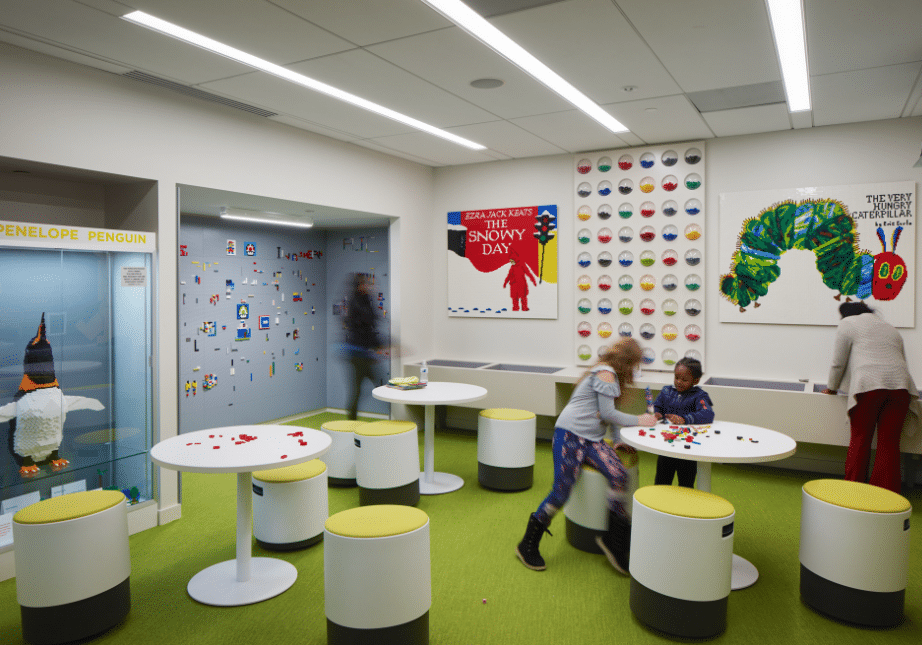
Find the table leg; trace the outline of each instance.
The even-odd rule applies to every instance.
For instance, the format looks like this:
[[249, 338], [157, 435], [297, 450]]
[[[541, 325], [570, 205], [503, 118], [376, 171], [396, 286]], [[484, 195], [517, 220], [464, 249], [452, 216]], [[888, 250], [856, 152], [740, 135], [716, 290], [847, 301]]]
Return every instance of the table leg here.
[[[743, 589], [752, 585], [758, 580], [758, 571], [756, 567], [747, 560], [733, 553], [731, 580], [731, 590]], [[698, 489], [707, 492], [711, 491], [711, 462], [698, 461], [697, 466], [697, 474], [696, 485]]]
[[192, 598], [204, 604], [219, 606], [237, 606], [251, 604], [279, 595], [293, 585], [297, 577], [297, 569], [289, 563], [276, 558], [252, 558], [252, 474], [247, 472], [237, 474], [237, 497], [236, 558], [213, 565], [201, 571], [189, 581], [187, 591]]
[[425, 405], [424, 449], [424, 471], [420, 481], [420, 493], [427, 495], [443, 494], [457, 490], [463, 486], [463, 479], [453, 474], [437, 472], [434, 471], [434, 439], [435, 405]]

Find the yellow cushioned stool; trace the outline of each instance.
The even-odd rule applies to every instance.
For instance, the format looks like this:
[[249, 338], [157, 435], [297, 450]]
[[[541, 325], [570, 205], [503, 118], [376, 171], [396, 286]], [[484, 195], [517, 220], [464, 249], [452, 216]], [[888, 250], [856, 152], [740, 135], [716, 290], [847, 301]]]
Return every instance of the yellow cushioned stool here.
[[[609, 493], [609, 483], [604, 474], [588, 464], [582, 464], [580, 474], [563, 509], [566, 529], [566, 538], [570, 545], [580, 550], [592, 553], [603, 553], [594, 539], [608, 531], [609, 519], [608, 497]], [[639, 459], [636, 453], [619, 450], [618, 455], [627, 473], [627, 484], [624, 490], [616, 495], [630, 518], [632, 510], [633, 495], [637, 488], [639, 479]], [[612, 440], [606, 439], [606, 443], [613, 445]]]
[[388, 504], [416, 505], [420, 498], [419, 478], [420, 474], [419, 448], [417, 427], [413, 422], [389, 420], [367, 423], [354, 429], [354, 439], [356, 462], [356, 477], [359, 488], [359, 500], [361, 505]]
[[735, 510], [729, 502], [717, 495], [689, 488], [670, 486], [649, 486], [638, 489], [634, 496], [630, 559], [630, 607], [639, 620], [656, 630], [684, 638], [706, 638], [725, 631], [728, 600], [731, 589], [732, 560]]
[[429, 641], [429, 610], [431, 606], [431, 582], [429, 518], [423, 510], [401, 505], [376, 505], [353, 508], [333, 515], [326, 521], [324, 543], [325, 609], [328, 645], [426, 645]]
[[50, 645], [78, 640], [104, 632], [122, 621], [130, 609], [130, 567], [126, 497], [120, 491], [90, 491], [73, 493], [45, 500], [19, 510], [13, 518], [14, 556], [17, 596], [21, 609], [23, 637], [34, 645]]
[[305, 548], [322, 540], [324, 524], [328, 517], [327, 465], [320, 458], [299, 464], [252, 473], [253, 507], [253, 533], [258, 544], [267, 549], [284, 551]]
[[330, 449], [321, 459], [328, 465], [328, 482], [330, 486], [345, 487], [356, 486], [356, 472], [354, 430], [367, 422], [350, 420], [333, 420], [321, 424], [320, 429], [331, 437], [332, 441]]
[[838, 619], [867, 626], [884, 627], [898, 625], [903, 617], [909, 558], [911, 505], [905, 497], [891, 491], [864, 483], [827, 479], [810, 481], [803, 486], [799, 559], [801, 599], [818, 611]]
[[536, 415], [530, 411], [502, 408], [481, 410], [478, 419], [478, 477], [480, 485], [491, 489], [509, 491], [529, 489], [532, 485], [535, 456], [536, 428]]

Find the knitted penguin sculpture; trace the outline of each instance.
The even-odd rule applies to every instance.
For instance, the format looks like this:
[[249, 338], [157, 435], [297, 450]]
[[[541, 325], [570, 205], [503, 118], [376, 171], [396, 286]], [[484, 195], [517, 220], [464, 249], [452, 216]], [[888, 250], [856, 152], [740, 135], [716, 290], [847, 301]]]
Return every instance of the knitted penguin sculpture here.
[[54, 471], [63, 470], [69, 462], [59, 456], [58, 450], [63, 438], [63, 428], [67, 412], [84, 409], [99, 411], [105, 408], [98, 400], [85, 397], [63, 395], [56, 379], [52, 349], [46, 337], [45, 321], [43, 312], [37, 334], [26, 346], [24, 362], [24, 376], [12, 402], [0, 407], [0, 423], [10, 421], [9, 450], [20, 467], [20, 476], [33, 478], [39, 471], [39, 466], [49, 464]]

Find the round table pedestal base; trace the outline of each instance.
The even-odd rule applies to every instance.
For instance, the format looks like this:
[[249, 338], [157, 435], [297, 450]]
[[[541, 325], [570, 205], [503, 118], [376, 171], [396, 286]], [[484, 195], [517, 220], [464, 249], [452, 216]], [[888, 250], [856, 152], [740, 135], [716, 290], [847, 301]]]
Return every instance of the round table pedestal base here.
[[759, 575], [756, 567], [746, 559], [734, 554], [732, 561], [731, 589], [736, 590], [746, 588], [754, 584], [757, 580]]
[[237, 582], [237, 560], [229, 560], [211, 566], [201, 571], [190, 580], [187, 589], [190, 596], [200, 603], [216, 606], [236, 606], [252, 604], [277, 596], [292, 586], [297, 577], [297, 570], [291, 563], [275, 558], [258, 557], [250, 560], [251, 577], [247, 582]]
[[464, 482], [462, 478], [452, 474], [440, 472], [432, 472], [432, 482], [427, 482], [425, 473], [421, 475], [420, 482], [420, 493], [424, 495], [437, 495], [452, 492], [461, 488]]

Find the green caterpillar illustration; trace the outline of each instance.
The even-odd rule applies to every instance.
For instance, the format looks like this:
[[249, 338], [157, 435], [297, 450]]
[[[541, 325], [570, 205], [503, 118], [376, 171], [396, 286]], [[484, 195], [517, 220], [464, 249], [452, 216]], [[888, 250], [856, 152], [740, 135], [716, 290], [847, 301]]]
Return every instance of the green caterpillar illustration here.
[[844, 296], [848, 302], [853, 295], [863, 300], [872, 295], [877, 300], [891, 300], [897, 297], [907, 277], [906, 264], [894, 251], [902, 230], [901, 225], [893, 231], [891, 251], [887, 251], [883, 228], [878, 227], [877, 233], [884, 251], [875, 256], [859, 249], [855, 222], [845, 206], [834, 198], [798, 201], [785, 201], [772, 206], [744, 222], [732, 260], [731, 272], [720, 277], [720, 293], [743, 310], [750, 304], [759, 307], [758, 299], [767, 294], [768, 286], [782, 274], [778, 262], [785, 251], [792, 249], [814, 251], [816, 258], [816, 266], [826, 287], [837, 291], [836, 300]]

